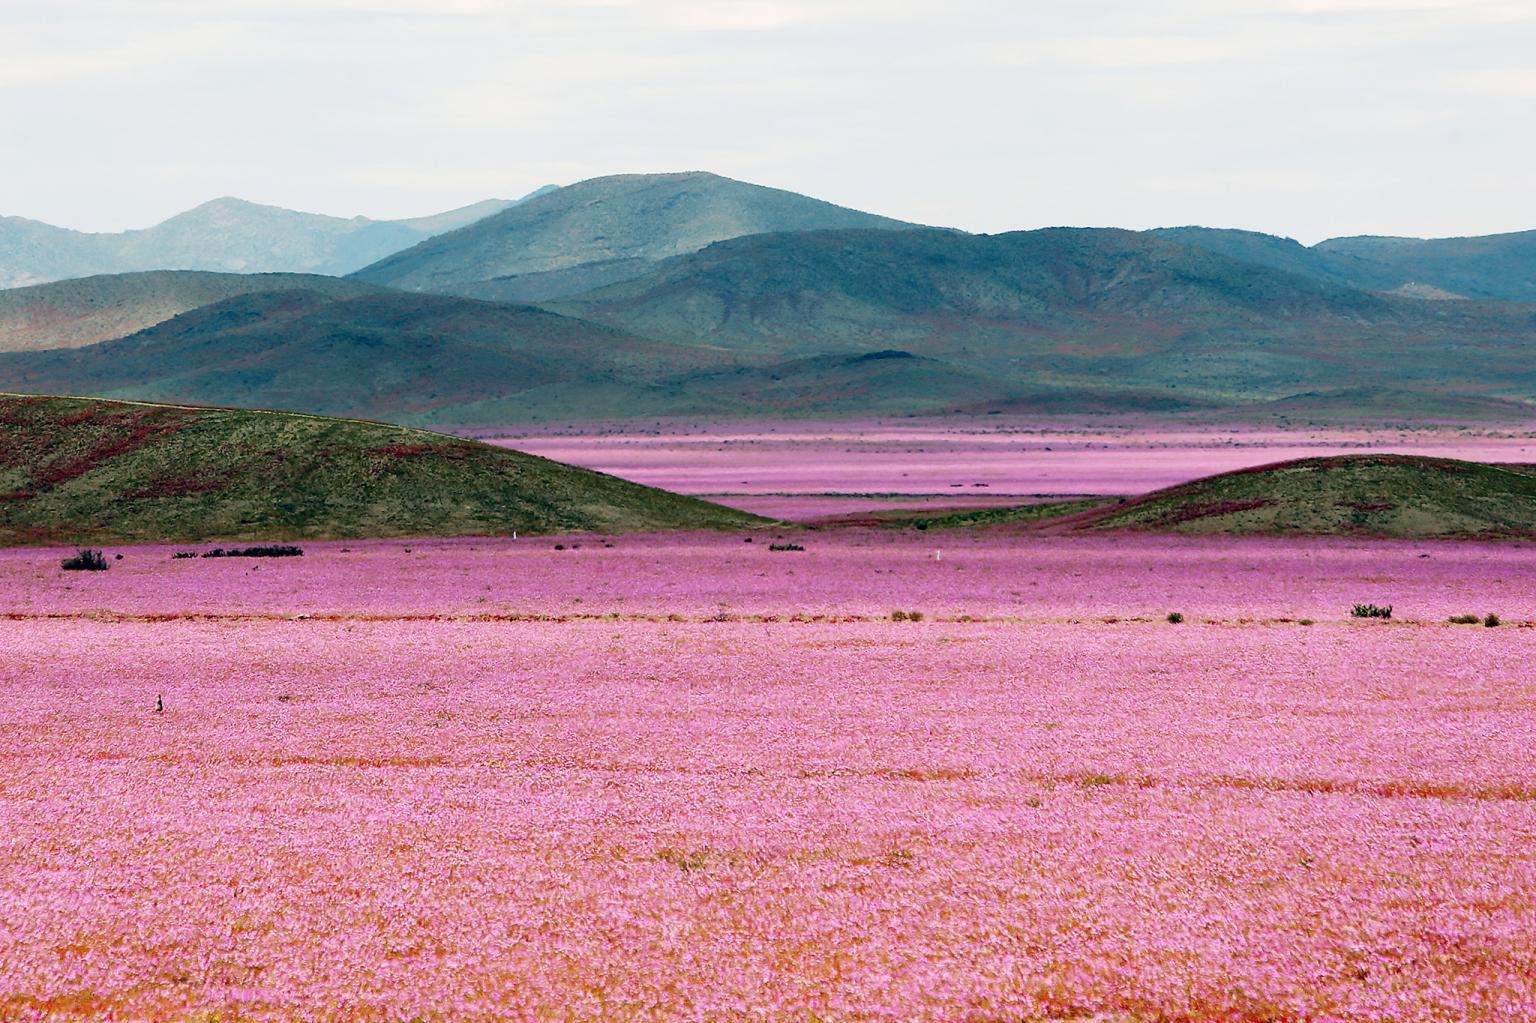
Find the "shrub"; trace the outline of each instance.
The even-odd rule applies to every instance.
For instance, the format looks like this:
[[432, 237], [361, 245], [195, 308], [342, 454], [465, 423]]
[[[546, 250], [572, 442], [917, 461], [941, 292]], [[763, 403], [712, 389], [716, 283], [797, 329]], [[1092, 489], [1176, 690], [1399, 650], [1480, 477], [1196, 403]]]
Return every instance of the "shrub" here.
[[908, 620], [916, 622], [924, 619], [924, 612], [912, 610], [914, 611], [908, 611], [907, 616]]
[[182, 552], [177, 552], [172, 555], [172, 560], [181, 559], [194, 559], [198, 557], [197, 551], [184, 551]]
[[204, 553], [202, 557], [208, 558], [231, 557], [279, 557], [302, 556], [303, 551], [300, 547], [288, 545], [266, 545], [229, 549], [215, 548]]
[[1478, 624], [1481, 619], [1475, 614], [1460, 614], [1449, 617], [1448, 621], [1450, 624], [1465, 625], [1473, 625]]
[[1496, 614], [1490, 613], [1484, 619], [1482, 624], [1486, 627], [1497, 627], [1501, 624], [1499, 618]]
[[1373, 604], [1354, 604], [1351, 613], [1353, 617], [1363, 618], [1390, 619], [1392, 615], [1392, 605], [1381, 606]]
[[1300, 619], [1298, 624], [1305, 626], [1310, 626], [1315, 624], [1314, 620], [1307, 618]]
[[1184, 616], [1178, 612], [1171, 612], [1166, 617], [1166, 621], [1171, 624], [1181, 624], [1184, 620]]
[[905, 611], [901, 610], [893, 610], [889, 616], [891, 621], [903, 621], [907, 620], [907, 615]]
[[61, 561], [61, 569], [69, 570], [103, 571], [108, 569], [109, 565], [102, 551], [93, 549], [79, 549], [76, 554]]
[[770, 544], [769, 551], [803, 551], [804, 547], [800, 545], [792, 543], [785, 543], [781, 544]]

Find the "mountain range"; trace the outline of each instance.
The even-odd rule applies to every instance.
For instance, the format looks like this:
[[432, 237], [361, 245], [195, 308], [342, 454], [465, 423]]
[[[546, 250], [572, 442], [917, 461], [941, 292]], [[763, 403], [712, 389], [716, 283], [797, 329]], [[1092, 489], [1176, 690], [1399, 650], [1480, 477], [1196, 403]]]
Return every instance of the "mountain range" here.
[[195, 271], [149, 271], [137, 273], [94, 276], [0, 291], [0, 352], [79, 347], [132, 334], [183, 313], [239, 295], [288, 290], [305, 290], [336, 297], [356, 296], [383, 290], [360, 282], [320, 275], [278, 273], [242, 274]]
[[[149, 228], [115, 233], [82, 233], [19, 217], [0, 217], [0, 288], [10, 288], [99, 274], [175, 269], [239, 272], [295, 272], [343, 275], [430, 237], [518, 205], [522, 200], [491, 199], [434, 215], [400, 220], [373, 220], [362, 217], [345, 218], [298, 212], [227, 197], [207, 202]], [[548, 186], [529, 195], [538, 196], [553, 188]]]
[[925, 228], [708, 173], [605, 177], [549, 191], [393, 253], [348, 277], [169, 273], [104, 276], [0, 293], [0, 388], [293, 409], [441, 425], [665, 415], [817, 415], [1250, 409], [1281, 415], [1520, 417], [1536, 397], [1536, 305], [1520, 301], [1536, 260], [1527, 234], [1438, 241], [1342, 239], [1312, 247], [1252, 232], [1183, 228], [1149, 231], [1057, 228], [989, 235]]
[[1157, 230], [1161, 236], [1247, 261], [1368, 290], [1390, 292], [1412, 297], [1536, 302], [1536, 230], [1478, 237], [1430, 239], [1369, 236], [1334, 238], [1308, 248], [1293, 240], [1249, 231], [1188, 227]]

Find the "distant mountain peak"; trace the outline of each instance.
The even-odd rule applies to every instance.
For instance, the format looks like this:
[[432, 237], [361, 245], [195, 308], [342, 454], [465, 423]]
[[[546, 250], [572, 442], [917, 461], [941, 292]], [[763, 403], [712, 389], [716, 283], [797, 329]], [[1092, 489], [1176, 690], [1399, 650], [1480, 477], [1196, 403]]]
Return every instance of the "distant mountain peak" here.
[[[572, 271], [580, 281], [589, 280], [592, 266], [623, 267], [634, 277], [659, 260], [697, 251], [714, 242], [770, 232], [854, 228], [908, 229], [916, 226], [776, 188], [739, 181], [706, 171], [619, 174], [587, 179], [541, 195], [457, 231], [438, 236], [359, 271], [360, 279], [410, 290], [468, 294], [490, 281]], [[559, 295], [547, 276], [539, 282], [541, 296]], [[522, 298], [514, 291], [504, 297]]]
[[[457, 209], [406, 220], [377, 220], [363, 216], [341, 217], [302, 212], [227, 195], [210, 199], [150, 227], [115, 233], [77, 232], [22, 218], [0, 218], [0, 289], [10, 288], [103, 274], [172, 270], [345, 274], [434, 235], [468, 225], [477, 220], [503, 211], [523, 200], [487, 200]], [[552, 185], [529, 194], [546, 195]]]

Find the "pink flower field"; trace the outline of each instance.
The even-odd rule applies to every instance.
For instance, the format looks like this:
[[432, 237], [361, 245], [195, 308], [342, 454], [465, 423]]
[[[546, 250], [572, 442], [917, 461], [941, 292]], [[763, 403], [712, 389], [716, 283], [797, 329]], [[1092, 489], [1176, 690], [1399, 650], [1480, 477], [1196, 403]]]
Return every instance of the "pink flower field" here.
[[1243, 424], [1177, 427], [1127, 416], [1091, 418], [1078, 422], [988, 416], [976, 421], [904, 419], [826, 423], [734, 424], [662, 424], [650, 433], [587, 428], [489, 437], [493, 442], [684, 493], [752, 496], [790, 494], [830, 498], [824, 514], [835, 514], [847, 494], [939, 495], [964, 505], [994, 495], [1136, 494], [1209, 475], [1263, 463], [1330, 454], [1387, 451], [1496, 462], [1536, 462], [1536, 435], [1528, 424], [1399, 428], [1280, 428]]
[[[170, 560], [171, 548], [127, 548], [108, 573], [59, 573], [57, 551], [0, 551], [0, 1019], [11, 1020], [694, 1020], [1509, 1021], [1536, 1017], [1536, 616], [1536, 551], [1513, 545], [949, 536], [850, 532], [797, 534], [805, 552], [768, 552], [769, 533], [742, 535], [311, 544], [301, 560]], [[1394, 603], [1393, 622], [1350, 620], [1350, 603]], [[1442, 624], [1462, 611], [1501, 614], [1501, 628]]]

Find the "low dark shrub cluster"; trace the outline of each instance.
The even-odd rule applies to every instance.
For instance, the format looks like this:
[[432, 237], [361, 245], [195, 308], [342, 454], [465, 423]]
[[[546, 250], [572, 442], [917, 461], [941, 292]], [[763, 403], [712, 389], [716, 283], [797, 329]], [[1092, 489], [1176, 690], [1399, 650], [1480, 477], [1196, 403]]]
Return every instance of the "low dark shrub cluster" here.
[[265, 545], [242, 548], [232, 548], [228, 549], [216, 548], [205, 552], [200, 556], [206, 558], [231, 557], [282, 557], [303, 556], [303, 551], [301, 547], [289, 545]]
[[1364, 618], [1390, 619], [1392, 615], [1392, 605], [1381, 606], [1367, 603], [1365, 604], [1355, 604], [1350, 612], [1353, 617]]
[[93, 549], [79, 549], [76, 554], [61, 561], [61, 569], [68, 570], [103, 571], [108, 569], [109, 565], [102, 551]]
[[1473, 625], [1478, 624], [1481, 620], [1479, 616], [1475, 614], [1459, 614], [1451, 616], [1448, 620], [1449, 624], [1466, 625]]
[[790, 543], [785, 543], [781, 544], [770, 544], [769, 551], [803, 551], [805, 548], [801, 545]]
[[1181, 624], [1184, 620], [1184, 616], [1178, 612], [1171, 612], [1166, 617], [1166, 621], [1171, 624]]
[[915, 610], [911, 611], [895, 610], [890, 613], [890, 620], [895, 621], [910, 621], [917, 622], [924, 620], [924, 612]]

